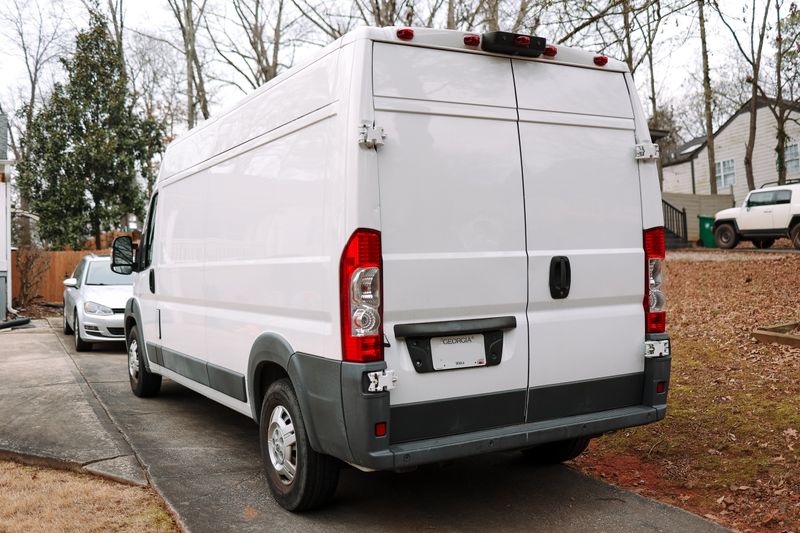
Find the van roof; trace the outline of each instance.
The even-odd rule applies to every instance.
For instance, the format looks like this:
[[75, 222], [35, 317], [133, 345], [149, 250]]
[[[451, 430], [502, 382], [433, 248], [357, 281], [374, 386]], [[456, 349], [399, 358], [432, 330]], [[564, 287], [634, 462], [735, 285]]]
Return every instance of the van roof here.
[[[360, 39], [368, 39], [376, 41], [390, 42], [407, 45], [446, 49], [488, 55], [512, 57], [525, 60], [541, 61], [597, 69], [625, 72], [629, 71], [627, 64], [622, 61], [609, 58], [607, 64], [600, 66], [595, 64], [595, 57], [603, 55], [584, 50], [564, 46], [552, 43], [547, 44], [555, 47], [556, 54], [552, 56], [544, 55], [534, 58], [495, 53], [482, 50], [480, 45], [472, 46], [465, 44], [464, 40], [465, 36], [478, 36], [482, 40], [486, 34], [474, 31], [447, 30], [408, 26], [378, 27], [360, 27], [348, 33], [341, 38], [342, 45]], [[411, 30], [413, 37], [401, 39], [398, 35], [399, 30]]]

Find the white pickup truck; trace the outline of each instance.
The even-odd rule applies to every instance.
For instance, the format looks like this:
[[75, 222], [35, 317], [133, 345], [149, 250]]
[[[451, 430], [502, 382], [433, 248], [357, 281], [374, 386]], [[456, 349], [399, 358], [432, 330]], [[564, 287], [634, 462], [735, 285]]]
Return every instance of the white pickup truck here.
[[770, 248], [778, 238], [789, 237], [795, 248], [800, 249], [800, 183], [791, 185], [764, 187], [750, 192], [741, 206], [723, 210], [716, 213], [714, 224], [714, 233], [717, 246], [724, 249], [732, 249], [742, 240], [750, 240], [758, 248]]

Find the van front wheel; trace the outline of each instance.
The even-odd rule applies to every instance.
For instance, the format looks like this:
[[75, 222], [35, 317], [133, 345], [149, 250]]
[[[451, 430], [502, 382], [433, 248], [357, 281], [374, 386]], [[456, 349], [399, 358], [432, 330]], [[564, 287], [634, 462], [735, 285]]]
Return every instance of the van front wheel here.
[[327, 502], [335, 492], [339, 476], [339, 462], [332, 457], [315, 452], [310, 446], [305, 428], [304, 421], [293, 387], [287, 378], [274, 382], [268, 389], [262, 404], [259, 425], [261, 452], [271, 493], [280, 506], [290, 511], [301, 511], [320, 506]]
[[537, 464], [556, 464], [576, 458], [586, 449], [590, 441], [590, 437], [580, 437], [578, 438], [570, 439], [542, 444], [534, 447], [522, 450], [523, 455], [530, 461]]
[[131, 389], [134, 394], [139, 397], [151, 397], [155, 396], [159, 393], [162, 380], [162, 376], [148, 371], [144, 363], [145, 352], [139, 342], [138, 329], [136, 325], [130, 328], [126, 341], [128, 356], [128, 370]]

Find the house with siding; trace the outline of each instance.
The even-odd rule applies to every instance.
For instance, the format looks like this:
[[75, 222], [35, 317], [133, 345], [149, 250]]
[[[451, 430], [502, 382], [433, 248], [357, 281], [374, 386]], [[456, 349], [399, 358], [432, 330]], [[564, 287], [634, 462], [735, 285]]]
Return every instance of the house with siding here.
[[[737, 205], [741, 203], [749, 192], [744, 164], [745, 148], [749, 135], [750, 114], [748, 101], [714, 133], [715, 163], [715, 178], [718, 194], [732, 194]], [[670, 193], [710, 194], [710, 185], [708, 171], [708, 153], [704, 136], [689, 142], [678, 148], [663, 165], [663, 192]], [[778, 181], [776, 145], [777, 124], [766, 99], [758, 99], [757, 124], [753, 163], [755, 187]], [[790, 119], [786, 125], [788, 137], [786, 152], [787, 179], [800, 179], [800, 107], [791, 112]]]

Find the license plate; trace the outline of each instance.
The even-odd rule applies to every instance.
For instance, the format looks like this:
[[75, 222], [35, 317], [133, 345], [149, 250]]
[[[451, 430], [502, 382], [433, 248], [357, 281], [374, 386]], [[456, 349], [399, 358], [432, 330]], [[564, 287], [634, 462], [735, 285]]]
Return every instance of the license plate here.
[[448, 370], [462, 368], [485, 366], [486, 362], [484, 339], [484, 334], [475, 334], [447, 337], [436, 337], [431, 339], [431, 345], [432, 361], [434, 370]]
[[655, 357], [670, 356], [670, 340], [658, 340], [656, 341], [645, 341], [645, 357]]

